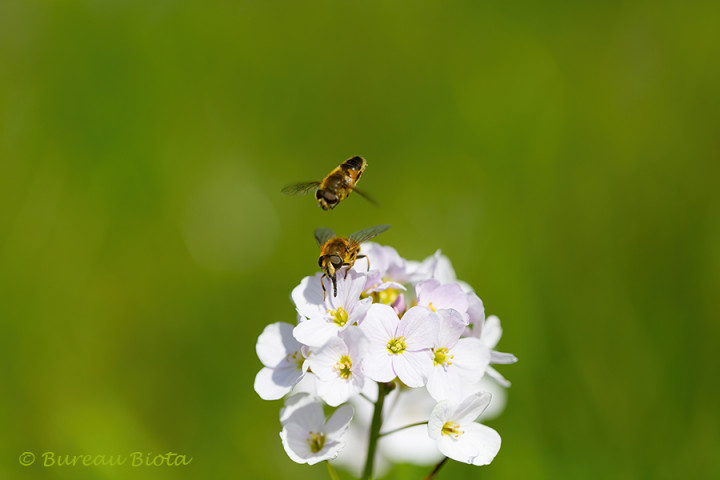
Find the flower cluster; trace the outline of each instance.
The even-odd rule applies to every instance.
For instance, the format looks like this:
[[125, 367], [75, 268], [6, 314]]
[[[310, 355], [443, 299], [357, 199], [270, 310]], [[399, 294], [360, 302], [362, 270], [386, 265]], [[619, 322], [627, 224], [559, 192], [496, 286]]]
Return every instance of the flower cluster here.
[[[352, 269], [342, 269], [337, 276], [337, 293], [334, 297], [328, 278], [323, 290], [320, 273], [304, 278], [290, 295], [298, 313], [296, 325], [281, 322], [268, 325], [257, 340], [257, 355], [264, 366], [255, 378], [255, 391], [266, 401], [287, 397], [280, 415], [282, 444], [293, 461], [310, 464], [333, 459], [358, 473], [364, 461], [356, 456], [362, 442], [369, 446], [364, 478], [370, 478], [376, 456], [379, 470], [396, 461], [431, 464], [445, 456], [461, 462], [477, 465], [490, 464], [500, 448], [500, 437], [496, 431], [475, 421], [487, 410], [496, 415], [502, 408], [503, 388], [511, 385], [491, 364], [509, 364], [518, 360], [511, 354], [494, 351], [502, 333], [498, 317], [485, 317], [483, 303], [467, 284], [457, 280], [450, 261], [439, 252], [421, 262], [406, 261], [392, 248], [368, 242], [362, 246], [365, 258], [357, 261]], [[339, 408], [326, 420], [322, 404]], [[345, 444], [359, 445], [340, 454]], [[379, 440], [379, 455], [374, 453]]]

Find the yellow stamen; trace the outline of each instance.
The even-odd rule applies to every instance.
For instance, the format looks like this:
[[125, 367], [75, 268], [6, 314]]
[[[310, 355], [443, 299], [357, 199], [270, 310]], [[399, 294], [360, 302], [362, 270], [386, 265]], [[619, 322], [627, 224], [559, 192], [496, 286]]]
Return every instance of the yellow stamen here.
[[443, 348], [433, 349], [434, 357], [433, 361], [435, 365], [453, 365], [450, 361], [455, 356], [449, 355], [449, 349], [446, 347], [441, 347]]
[[321, 432], [319, 433], [313, 432], [309, 432], [311, 436], [307, 440], [309, 444], [311, 452], [316, 453], [322, 450], [325, 442], [325, 434]]
[[336, 310], [328, 310], [328, 314], [333, 318], [333, 321], [337, 326], [342, 327], [347, 323], [349, 316], [347, 312], [343, 307], [340, 307]]
[[406, 338], [401, 336], [393, 339], [389, 340], [387, 344], [387, 350], [392, 354], [402, 354], [406, 350], [407, 346], [406, 342]]
[[344, 379], [348, 379], [352, 374], [352, 361], [348, 355], [343, 355], [337, 363], [335, 364], [334, 369], [338, 371], [339, 376]]
[[454, 422], [448, 421], [443, 426], [441, 432], [444, 435], [448, 435], [453, 437], [457, 439], [461, 435], [465, 433], [465, 432], [459, 429], [460, 425]]

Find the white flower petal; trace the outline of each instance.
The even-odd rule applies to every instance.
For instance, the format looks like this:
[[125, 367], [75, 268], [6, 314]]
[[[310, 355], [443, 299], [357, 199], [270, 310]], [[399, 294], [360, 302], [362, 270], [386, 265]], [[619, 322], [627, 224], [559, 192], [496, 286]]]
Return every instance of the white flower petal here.
[[346, 404], [337, 409], [328, 420], [325, 427], [325, 431], [328, 439], [339, 440], [343, 435], [347, 429], [354, 415], [354, 409], [352, 405]]
[[435, 348], [444, 347], [451, 347], [455, 345], [467, 327], [464, 318], [455, 309], [442, 309], [444, 310], [439, 310], [435, 313], [440, 317], [439, 328], [437, 338], [434, 344]]
[[324, 305], [323, 292], [321, 284], [321, 274], [318, 273], [313, 276], [304, 277], [299, 285], [293, 289], [291, 296], [292, 300], [296, 307], [298, 313], [304, 317], [313, 318], [323, 314], [326, 310]]
[[408, 386], [413, 388], [424, 386], [433, 368], [429, 350], [412, 352], [407, 351], [402, 354], [392, 355], [392, 362], [393, 369], [400, 380]]
[[317, 385], [317, 391], [319, 396], [330, 406], [335, 407], [347, 401], [361, 391], [364, 384], [364, 373], [353, 373], [350, 378], [344, 379], [337, 374], [333, 380], [319, 381]]
[[286, 355], [300, 349], [300, 345], [292, 336], [293, 325], [283, 322], [278, 322], [266, 326], [258, 338], [256, 345], [256, 352], [263, 365], [269, 367], [274, 367], [285, 360]]
[[494, 315], [490, 315], [486, 320], [482, 328], [481, 334], [481, 338], [486, 345], [491, 349], [494, 349], [501, 337], [503, 332], [501, 327], [499, 318]]
[[335, 366], [342, 356], [348, 354], [348, 349], [343, 339], [339, 337], [333, 337], [328, 340], [326, 344], [312, 353], [308, 360], [310, 370], [322, 381], [329, 381], [337, 378], [337, 372]]
[[294, 383], [289, 384], [278, 384], [273, 378], [275, 371], [275, 369], [264, 367], [258, 373], [255, 378], [254, 385], [254, 389], [263, 400], [276, 400], [281, 398], [287, 394], [291, 389]]
[[462, 426], [465, 432], [462, 436], [463, 441], [470, 443], [477, 449], [477, 454], [466, 463], [471, 463], [478, 466], [490, 464], [497, 454], [501, 446], [501, 438], [497, 431], [484, 425], [476, 423], [473, 423]]
[[317, 399], [311, 394], [303, 392], [291, 395], [291, 396], [285, 399], [284, 404], [280, 411], [280, 419], [281, 423], [286, 423], [288, 419], [296, 410], [312, 403], [316, 403]]
[[513, 354], [494, 351], [491, 351], [490, 363], [497, 364], [509, 364], [516, 363], [518, 360]]
[[468, 307], [467, 311], [469, 321], [468, 330], [465, 335], [471, 336], [480, 337], [485, 319], [485, 314], [483, 302], [473, 291], [468, 294]]
[[502, 374], [492, 367], [488, 366], [486, 370], [486, 374], [490, 377], [494, 379], [497, 383], [506, 388], [508, 388], [511, 386], [511, 382], [506, 379]]
[[459, 438], [449, 435], [442, 435], [437, 441], [438, 447], [444, 455], [454, 460], [465, 463], [472, 463], [473, 459], [479, 455], [479, 447], [466, 440], [462, 434]]
[[392, 364], [392, 357], [386, 348], [371, 346], [368, 350], [362, 364], [363, 371], [367, 377], [378, 382], [388, 382], [397, 377]]
[[315, 318], [300, 323], [294, 328], [293, 333], [296, 340], [311, 347], [321, 347], [331, 339], [337, 335], [341, 328], [333, 321], [321, 318]]
[[455, 370], [462, 380], [469, 383], [480, 381], [488, 366], [490, 361], [490, 352], [480, 339], [472, 337], [461, 339], [449, 352], [453, 356], [452, 363], [448, 368]]
[[398, 316], [390, 306], [382, 304], [372, 304], [369, 309], [360, 327], [368, 339], [371, 344], [381, 344], [386, 345], [389, 340], [395, 337], [395, 333], [399, 320]]
[[289, 457], [295, 462], [302, 464], [307, 463], [307, 457], [311, 455], [310, 447], [304, 436], [307, 436], [307, 432], [302, 426], [295, 424], [285, 424], [280, 434], [281, 440], [284, 448]]
[[438, 402], [431, 412], [428, 421], [428, 436], [434, 440], [439, 440], [442, 436], [442, 429], [445, 423], [449, 421], [453, 410], [453, 406], [448, 400]]
[[438, 333], [440, 317], [429, 309], [425, 307], [416, 306], [411, 308], [407, 311], [398, 325], [395, 335], [398, 337], [402, 336], [406, 338], [407, 350], [414, 351], [430, 348], [434, 345]]
[[434, 465], [444, 457], [438, 449], [435, 441], [429, 438], [426, 425], [419, 425], [414, 427], [408, 428], [380, 438], [378, 448], [384, 456], [396, 463], [408, 463], [416, 465]]
[[466, 423], [472, 423], [480, 416], [490, 403], [492, 397], [490, 393], [484, 392], [479, 392], [466, 397], [454, 410], [451, 415], [451, 421], [452, 420], [462, 425]]
[[462, 385], [458, 375], [451, 370], [451, 366], [446, 368], [439, 365], [434, 367], [432, 373], [429, 377], [426, 387], [431, 396], [437, 401], [448, 400], [455, 402], [459, 402], [462, 398]]

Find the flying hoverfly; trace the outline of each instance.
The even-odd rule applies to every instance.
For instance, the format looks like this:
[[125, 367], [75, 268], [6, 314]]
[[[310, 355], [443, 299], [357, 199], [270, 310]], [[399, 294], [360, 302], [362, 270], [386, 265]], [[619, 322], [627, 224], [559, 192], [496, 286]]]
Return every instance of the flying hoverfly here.
[[321, 249], [321, 254], [318, 260], [319, 267], [323, 272], [321, 279], [321, 284], [325, 298], [326, 290], [323, 281], [326, 276], [331, 279], [333, 286], [333, 295], [337, 297], [337, 287], [336, 274], [342, 267], [347, 266], [345, 273], [346, 278], [347, 272], [354, 264], [357, 259], [361, 258], [365, 258], [365, 255], [358, 255], [360, 250], [360, 244], [373, 238], [389, 229], [390, 225], [385, 224], [371, 227], [353, 233], [348, 237], [338, 237], [332, 229], [321, 227], [316, 229], [314, 233], [318, 245]]
[[357, 190], [356, 185], [367, 166], [366, 160], [359, 156], [354, 156], [344, 162], [333, 170], [321, 181], [308, 182], [304, 182], [288, 185], [283, 188], [282, 192], [289, 195], [303, 195], [314, 192], [319, 206], [324, 210], [333, 209], [353, 191], [354, 191], [372, 203], [378, 205], [375, 201], [361, 191]]

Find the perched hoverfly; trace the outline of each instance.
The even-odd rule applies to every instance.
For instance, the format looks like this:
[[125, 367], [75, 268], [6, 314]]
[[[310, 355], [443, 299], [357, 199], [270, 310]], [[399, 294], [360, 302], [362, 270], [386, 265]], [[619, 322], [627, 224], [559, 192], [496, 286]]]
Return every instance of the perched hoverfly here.
[[362, 192], [357, 190], [356, 185], [367, 166], [367, 162], [361, 156], [354, 156], [344, 162], [329, 173], [322, 181], [304, 182], [288, 185], [283, 188], [282, 192], [289, 195], [304, 195], [313, 191], [319, 206], [324, 210], [332, 209], [354, 191], [372, 203], [378, 205], [375, 201]]
[[334, 296], [337, 296], [337, 287], [336, 274], [342, 267], [347, 266], [345, 277], [348, 271], [359, 257], [364, 259], [365, 255], [358, 255], [361, 243], [373, 238], [389, 229], [390, 225], [385, 224], [366, 228], [360, 231], [353, 233], [348, 237], [338, 237], [332, 229], [322, 227], [315, 229], [315, 238], [321, 250], [321, 254], [318, 261], [319, 266], [323, 273], [321, 280], [321, 285], [325, 296], [326, 290], [322, 280], [327, 276], [332, 280]]

